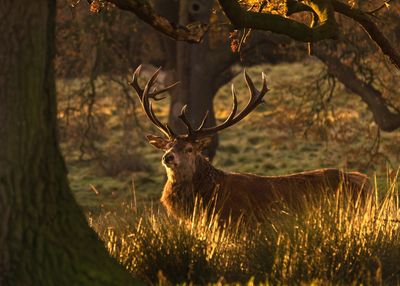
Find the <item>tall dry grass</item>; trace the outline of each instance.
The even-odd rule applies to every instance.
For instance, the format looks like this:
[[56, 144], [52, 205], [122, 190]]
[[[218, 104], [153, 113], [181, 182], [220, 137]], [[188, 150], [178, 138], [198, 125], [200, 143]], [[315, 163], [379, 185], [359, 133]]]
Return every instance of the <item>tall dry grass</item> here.
[[263, 283], [276, 285], [301, 283], [322, 285], [351, 284], [375, 285], [400, 283], [400, 218], [398, 184], [395, 179], [389, 182], [384, 198], [378, 199], [378, 190], [365, 201], [350, 202], [345, 195], [345, 190], [339, 189], [334, 197], [327, 195], [317, 202], [307, 204], [302, 212], [294, 213], [282, 206], [282, 210], [268, 216], [263, 224], [229, 223], [222, 227], [217, 214], [207, 218], [206, 213], [197, 208], [190, 221], [179, 222], [166, 216], [163, 212], [152, 208], [136, 213], [127, 208], [117, 213], [106, 213], [90, 219], [92, 226], [103, 239], [110, 253], [114, 256], [132, 273], [150, 283], [192, 283], [196, 284], [219, 283]]

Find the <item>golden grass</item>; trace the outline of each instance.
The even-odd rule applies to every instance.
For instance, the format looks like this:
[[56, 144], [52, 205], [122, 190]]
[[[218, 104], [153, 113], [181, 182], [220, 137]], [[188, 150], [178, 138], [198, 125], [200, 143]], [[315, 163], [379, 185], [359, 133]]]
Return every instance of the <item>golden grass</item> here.
[[92, 226], [104, 240], [110, 253], [114, 256], [132, 273], [150, 283], [189, 283], [199, 284], [216, 283], [220, 285], [227, 283], [261, 283], [279, 285], [295, 284], [334, 285], [362, 284], [367, 285], [396, 284], [400, 281], [400, 218], [398, 186], [395, 180], [392, 180], [384, 198], [378, 201], [374, 194], [364, 202], [349, 203], [340, 188], [334, 198], [327, 196], [320, 201], [308, 204], [302, 213], [294, 213], [284, 209], [268, 217], [265, 223], [254, 225], [243, 224], [219, 226], [218, 216], [209, 218], [197, 208], [190, 222], [178, 222], [168, 217], [156, 208], [144, 210], [138, 214], [126, 207], [123, 212], [111, 212], [89, 218]]

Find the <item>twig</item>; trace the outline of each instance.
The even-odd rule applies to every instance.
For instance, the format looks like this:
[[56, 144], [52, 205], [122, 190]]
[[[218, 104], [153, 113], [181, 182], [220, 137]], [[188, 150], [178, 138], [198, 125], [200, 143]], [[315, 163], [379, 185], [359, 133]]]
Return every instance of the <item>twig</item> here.
[[385, 1], [382, 5], [375, 9], [370, 11], [366, 12], [367, 14], [371, 14], [371, 15], [377, 12], [386, 7], [388, 8], [389, 7], [389, 3], [393, 0], [387, 0], [389, 1]]

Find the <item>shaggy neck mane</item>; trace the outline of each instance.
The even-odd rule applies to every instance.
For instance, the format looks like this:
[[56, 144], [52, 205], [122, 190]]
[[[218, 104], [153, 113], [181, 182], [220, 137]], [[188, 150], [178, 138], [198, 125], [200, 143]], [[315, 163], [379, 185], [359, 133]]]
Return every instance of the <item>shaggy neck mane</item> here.
[[177, 181], [173, 182], [168, 180], [164, 187], [164, 190], [162, 196], [161, 201], [167, 209], [169, 213], [173, 214], [176, 217], [187, 217], [192, 214], [195, 206], [196, 195], [204, 202], [208, 202], [212, 199], [214, 192], [218, 187], [219, 183], [224, 174], [221, 170], [214, 168], [208, 160], [201, 156], [196, 157], [196, 170], [191, 181]]
[[192, 184], [199, 194], [203, 195], [213, 191], [218, 183], [218, 179], [222, 176], [223, 172], [213, 167], [209, 161], [202, 156], [198, 156], [196, 163], [196, 171], [193, 177]]

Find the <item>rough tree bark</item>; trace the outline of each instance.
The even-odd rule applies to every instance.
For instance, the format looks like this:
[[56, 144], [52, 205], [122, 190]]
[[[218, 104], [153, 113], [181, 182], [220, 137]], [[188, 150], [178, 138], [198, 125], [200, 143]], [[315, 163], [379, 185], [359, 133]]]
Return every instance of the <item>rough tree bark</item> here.
[[[215, 63], [209, 63], [206, 59], [212, 51], [209, 47], [207, 33], [200, 44], [193, 45], [183, 42], [177, 43], [165, 38], [162, 39], [166, 52], [167, 62], [166, 66], [175, 70], [174, 77], [174, 81], [180, 81], [180, 83], [171, 93], [171, 100], [169, 122], [173, 129], [180, 133], [185, 131], [184, 126], [178, 118], [182, 107], [187, 104], [189, 118], [194, 126], [198, 125], [208, 110], [210, 111], [206, 126], [211, 126], [216, 124], [213, 103], [213, 98], [216, 91], [214, 87], [215, 74], [213, 72], [215, 70]], [[159, 0], [155, 2], [155, 8], [160, 11], [172, 21], [178, 21], [180, 25], [184, 25], [190, 22], [201, 22], [208, 23], [214, 1], [212, 0], [191, 0], [179, 1], [179, 6], [171, 4], [172, 1]], [[206, 151], [211, 160], [215, 155], [218, 144], [218, 140], [215, 135], [213, 142]]]
[[132, 285], [137, 284], [130, 274], [109, 255], [95, 233], [89, 227], [81, 210], [75, 201], [69, 189], [65, 165], [58, 146], [56, 124], [56, 104], [54, 74], [52, 61], [54, 54], [54, 34], [55, 0], [26, 1], [1, 0], [0, 5], [0, 168], [0, 285]]

